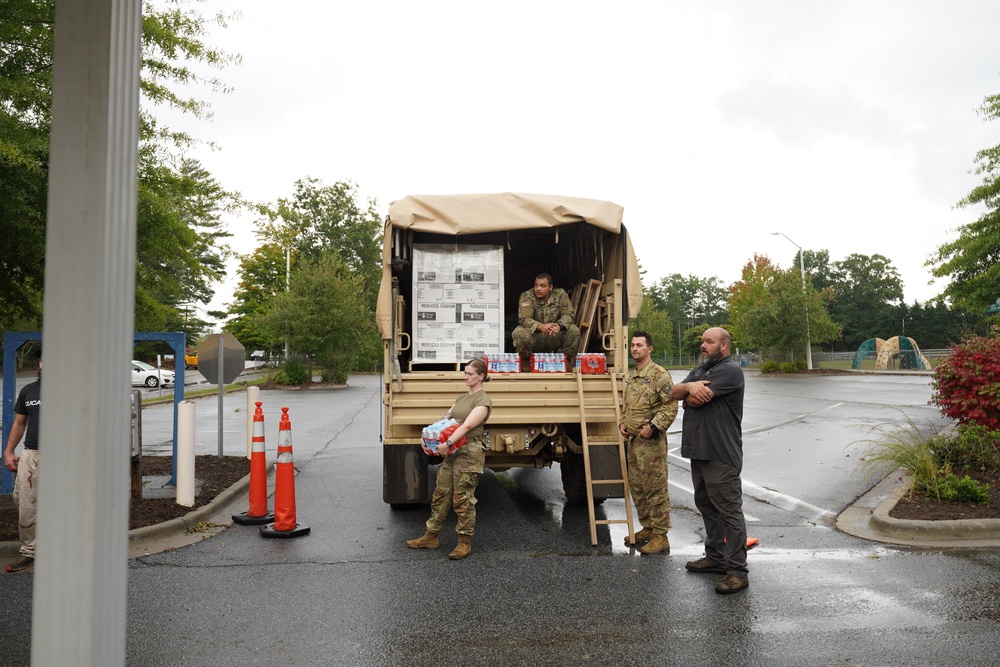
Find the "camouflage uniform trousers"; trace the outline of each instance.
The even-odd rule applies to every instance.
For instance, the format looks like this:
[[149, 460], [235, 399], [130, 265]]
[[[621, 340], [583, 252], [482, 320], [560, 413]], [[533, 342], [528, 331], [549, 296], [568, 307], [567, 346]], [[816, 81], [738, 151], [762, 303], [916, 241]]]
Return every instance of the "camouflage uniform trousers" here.
[[22, 543], [20, 554], [25, 557], [35, 558], [36, 536], [36, 516], [39, 451], [23, 449], [19, 458], [12, 500], [18, 508], [19, 537]]
[[648, 440], [638, 436], [630, 436], [627, 449], [627, 461], [630, 491], [642, 527], [648, 528], [655, 534], [666, 534], [670, 527], [670, 505], [668, 489], [667, 450], [665, 433], [654, 440]]
[[429, 532], [437, 533], [441, 531], [450, 509], [454, 509], [457, 519], [456, 532], [461, 535], [467, 535], [471, 537], [474, 533], [476, 517], [476, 502], [475, 493], [484, 465], [486, 453], [480, 440], [469, 440], [464, 446], [455, 452], [446, 456], [438, 472], [436, 485], [431, 502], [431, 515], [425, 525]]
[[577, 325], [573, 324], [565, 330], [554, 336], [550, 336], [537, 331], [533, 333], [521, 326], [516, 327], [512, 333], [513, 342], [517, 353], [524, 355], [529, 355], [533, 352], [561, 352], [569, 359], [575, 358], [580, 337], [580, 331]]

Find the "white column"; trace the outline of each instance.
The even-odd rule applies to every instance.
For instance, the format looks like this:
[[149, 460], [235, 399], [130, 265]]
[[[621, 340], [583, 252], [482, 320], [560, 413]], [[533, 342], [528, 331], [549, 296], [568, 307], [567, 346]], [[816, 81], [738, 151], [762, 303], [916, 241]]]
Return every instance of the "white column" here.
[[196, 428], [196, 406], [194, 400], [184, 400], [177, 407], [177, 443], [175, 484], [177, 504], [188, 507], [193, 507], [195, 500], [195, 450]]
[[140, 0], [56, 0], [55, 35], [43, 333], [45, 362], [42, 395], [38, 536], [32, 624], [32, 665], [116, 666], [125, 664], [128, 502], [129, 399], [128, 364], [131, 357], [134, 304], [139, 47], [141, 12]]

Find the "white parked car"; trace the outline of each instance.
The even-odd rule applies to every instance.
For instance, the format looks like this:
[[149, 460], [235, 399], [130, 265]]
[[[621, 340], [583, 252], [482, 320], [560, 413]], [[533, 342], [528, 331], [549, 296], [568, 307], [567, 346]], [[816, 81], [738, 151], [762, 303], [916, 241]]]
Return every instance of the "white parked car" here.
[[160, 386], [172, 386], [175, 381], [175, 374], [171, 371], [156, 368], [144, 362], [133, 360], [132, 363], [131, 386], [142, 386], [153, 388]]

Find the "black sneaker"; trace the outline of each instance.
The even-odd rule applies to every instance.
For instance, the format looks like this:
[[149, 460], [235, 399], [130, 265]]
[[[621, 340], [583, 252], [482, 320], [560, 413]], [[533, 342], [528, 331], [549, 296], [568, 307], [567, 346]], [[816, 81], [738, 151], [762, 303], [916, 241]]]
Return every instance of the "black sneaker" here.
[[724, 565], [710, 560], [706, 556], [696, 561], [687, 562], [685, 566], [688, 571], [699, 573], [721, 574], [725, 575], [727, 571]]
[[20, 572], [33, 566], [34, 558], [30, 557], [23, 557], [15, 562], [6, 566], [6, 572], [13, 573]]

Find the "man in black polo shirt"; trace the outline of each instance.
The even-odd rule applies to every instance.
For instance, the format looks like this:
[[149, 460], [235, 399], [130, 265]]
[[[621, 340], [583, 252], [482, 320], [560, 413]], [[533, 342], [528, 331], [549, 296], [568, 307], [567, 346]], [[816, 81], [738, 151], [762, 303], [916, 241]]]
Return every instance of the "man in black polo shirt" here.
[[744, 390], [743, 372], [730, 355], [731, 335], [723, 328], [709, 328], [702, 336], [702, 363], [680, 383], [673, 386], [672, 397], [682, 401], [684, 408], [681, 455], [690, 459], [695, 503], [703, 518], [706, 532], [704, 558], [685, 564], [688, 571], [726, 575], [715, 584], [715, 591], [722, 594], [734, 593], [749, 586], [748, 579], [745, 518], [742, 509], [742, 421]]
[[[42, 367], [41, 352], [36, 352], [39, 362], [39, 374], [38, 379], [22, 388], [14, 405], [15, 416], [4, 452], [4, 464], [7, 469], [17, 473], [13, 495], [13, 499], [19, 509], [19, 535], [22, 545], [20, 549], [20, 559], [6, 566], [6, 572], [19, 572], [32, 566], [35, 558], [35, 529], [38, 471], [39, 418], [41, 405], [41, 393], [40, 384]], [[19, 458], [14, 455], [15, 450], [24, 435], [24, 447]]]

